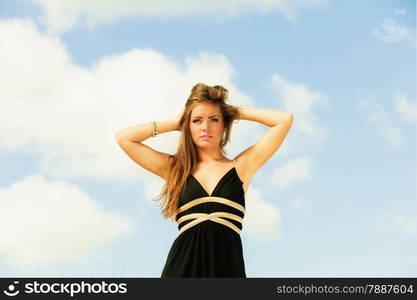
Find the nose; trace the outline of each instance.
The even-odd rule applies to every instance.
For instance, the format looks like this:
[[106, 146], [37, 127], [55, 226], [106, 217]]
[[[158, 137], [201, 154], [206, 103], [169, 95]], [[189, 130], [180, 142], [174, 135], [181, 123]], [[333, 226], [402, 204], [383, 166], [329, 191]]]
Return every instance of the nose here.
[[208, 121], [204, 122], [203, 121], [202, 128], [202, 129], [207, 130], [208, 129], [210, 124], [209, 123]]

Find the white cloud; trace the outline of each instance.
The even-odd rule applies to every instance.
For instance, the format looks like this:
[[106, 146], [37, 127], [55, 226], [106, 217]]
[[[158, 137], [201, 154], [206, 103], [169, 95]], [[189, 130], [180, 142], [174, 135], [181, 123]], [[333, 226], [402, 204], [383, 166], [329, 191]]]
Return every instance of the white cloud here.
[[416, 235], [417, 233], [417, 218], [414, 216], [396, 215], [392, 215], [391, 218], [392, 222], [398, 227], [400, 231], [406, 234]]
[[312, 163], [310, 159], [305, 157], [301, 157], [299, 158], [295, 158], [287, 160], [282, 166], [275, 169], [272, 173], [270, 180], [271, 183], [283, 189], [288, 188], [292, 185], [296, 184], [297, 182], [301, 182], [306, 180], [312, 177], [311, 167]]
[[[2, 38], [0, 49], [1, 73], [2, 83], [0, 86], [0, 105], [13, 102], [17, 106], [24, 105], [18, 109], [23, 109], [22, 113], [30, 112], [40, 106], [51, 100], [51, 96], [57, 82], [61, 81], [71, 62], [63, 44], [59, 40], [38, 34], [36, 27], [31, 21], [23, 19], [16, 19], [10, 20], [4, 19], [0, 19], [0, 35]], [[15, 118], [19, 116], [12, 116]]]
[[412, 215], [401, 214], [397, 213], [397, 214], [392, 213], [390, 214], [385, 214], [377, 216], [373, 221], [374, 225], [387, 231], [389, 231], [388, 234], [392, 234], [392, 232], [399, 232], [406, 235], [417, 236], [417, 217]]
[[69, 30], [79, 24], [86, 25], [91, 29], [100, 24], [113, 22], [126, 18], [148, 18], [148, 17], [165, 19], [174, 18], [180, 18], [196, 16], [200, 18], [205, 16], [213, 21], [219, 21], [232, 18], [239, 14], [245, 13], [250, 14], [256, 13], [263, 14], [271, 13], [275, 11], [280, 13], [288, 20], [294, 23], [298, 21], [298, 12], [302, 9], [311, 7], [321, 9], [328, 5], [329, 0], [235, 0], [223, 1], [217, 0], [201, 2], [202, 1], [180, 0], [173, 1], [131, 0], [75, 0], [67, 1], [45, 0], [30, 0], [41, 5], [45, 15], [41, 19], [49, 28], [51, 33], [62, 33]]
[[105, 211], [97, 205], [95, 200], [91, 198], [75, 186], [61, 181], [48, 182], [43, 176], [29, 176], [7, 187], [0, 187], [0, 251], [7, 260], [17, 266], [34, 266], [38, 264], [73, 262], [79, 262], [87, 259], [94, 249], [114, 241], [131, 232], [133, 227], [133, 222], [125, 217]]
[[[385, 100], [382, 97], [378, 98], [381, 94], [377, 92], [373, 92], [366, 96], [362, 96], [359, 100], [358, 107], [369, 113], [369, 118], [371, 122], [375, 127], [379, 134], [389, 143], [396, 146], [400, 146], [404, 141], [404, 135], [403, 130], [399, 127], [394, 125], [393, 117], [393, 113], [382, 104], [377, 101]], [[408, 124], [415, 124], [417, 107], [416, 102], [412, 102], [403, 92], [395, 91], [391, 99], [393, 106], [401, 121]]]
[[266, 202], [262, 197], [259, 191], [255, 187], [250, 187], [246, 196], [245, 208], [246, 210], [243, 226], [242, 233], [247, 234], [252, 238], [256, 239], [259, 242], [267, 242], [281, 239], [281, 223], [280, 225], [281, 214], [279, 209]]
[[[398, 127], [394, 125], [389, 112], [385, 108], [381, 103], [377, 103], [376, 99], [379, 94], [375, 92], [365, 96], [361, 97], [358, 103], [358, 107], [369, 113], [369, 119], [376, 129], [379, 135], [383, 137], [385, 141], [392, 145], [398, 146], [402, 145], [404, 139], [404, 135], [402, 130]], [[397, 101], [397, 106], [398, 108], [398, 103], [402, 103]]]
[[398, 113], [403, 121], [407, 123], [412, 124], [416, 122], [417, 107], [416, 102], [413, 102], [409, 99], [407, 97], [404, 93], [400, 92], [396, 92], [395, 94], [394, 92], [394, 99], [393, 99], [397, 113]]
[[292, 127], [295, 129], [298, 134], [304, 134], [307, 136], [323, 140], [327, 137], [328, 131], [326, 127], [320, 125], [317, 117], [313, 110], [319, 105], [327, 105], [329, 102], [327, 96], [319, 92], [312, 92], [305, 84], [295, 83], [291, 83], [280, 76], [274, 73], [271, 80], [271, 88], [276, 92], [278, 105], [284, 110], [291, 112], [294, 116], [295, 120]]
[[290, 199], [289, 205], [292, 209], [296, 210], [300, 210], [311, 209], [311, 205], [310, 204], [307, 200], [300, 197], [292, 197], [294, 198]]

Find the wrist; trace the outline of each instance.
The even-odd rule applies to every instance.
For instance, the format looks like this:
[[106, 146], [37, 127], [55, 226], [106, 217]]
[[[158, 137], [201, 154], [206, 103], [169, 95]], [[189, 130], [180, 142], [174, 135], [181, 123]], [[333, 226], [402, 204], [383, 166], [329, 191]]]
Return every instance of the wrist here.
[[[162, 133], [177, 130], [176, 122], [173, 120], [165, 120], [163, 121], [155, 121], [151, 122], [152, 131], [152, 135], [150, 136], [157, 136]], [[157, 129], [155, 131], [152, 129], [154, 129], [153, 125], [155, 124], [156, 125], [155, 129]], [[154, 131], [155, 132], [157, 133], [154, 135]]]
[[237, 107], [238, 113], [238, 120], [245, 120], [245, 108], [237, 106], [236, 109]]

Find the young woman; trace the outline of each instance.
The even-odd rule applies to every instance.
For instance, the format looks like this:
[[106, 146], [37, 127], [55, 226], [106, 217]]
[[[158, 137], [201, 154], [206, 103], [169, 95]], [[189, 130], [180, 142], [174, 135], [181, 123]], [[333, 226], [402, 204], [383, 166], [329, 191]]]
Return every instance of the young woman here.
[[[143, 123], [120, 130], [116, 135], [117, 142], [130, 158], [147, 170], [163, 178], [166, 182], [160, 195], [157, 200], [161, 200], [163, 218], [169, 218], [178, 223], [179, 234], [173, 243], [167, 257], [161, 277], [246, 277], [240, 233], [245, 212], [245, 198], [251, 179], [259, 169], [277, 150], [283, 142], [293, 122], [292, 113], [282, 111], [262, 108], [245, 108], [233, 106], [226, 103], [228, 90], [220, 86], [209, 86], [199, 83], [194, 86], [182, 112], [173, 120]], [[224, 147], [230, 139], [233, 121], [238, 119], [258, 122], [271, 127], [253, 144], [231, 160], [226, 157]], [[173, 155], [156, 151], [141, 142], [150, 137], [173, 130], [181, 131], [177, 152]]]

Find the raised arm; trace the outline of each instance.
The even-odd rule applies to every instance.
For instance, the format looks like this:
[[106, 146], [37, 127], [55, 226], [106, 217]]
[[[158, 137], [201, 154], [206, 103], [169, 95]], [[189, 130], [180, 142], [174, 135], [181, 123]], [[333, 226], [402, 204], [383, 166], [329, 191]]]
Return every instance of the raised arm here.
[[243, 180], [247, 186], [256, 172], [279, 148], [283, 142], [293, 122], [293, 115], [288, 112], [278, 110], [263, 108], [245, 108], [239, 107], [240, 119], [258, 122], [271, 127], [259, 138], [257, 142], [240, 153], [236, 158]]
[[[132, 160], [145, 169], [157, 175], [166, 180], [169, 154], [157, 151], [146, 145], [141, 142], [152, 136], [153, 128], [152, 122], [146, 122], [119, 130], [115, 135], [116, 141], [123, 150]], [[168, 120], [164, 121], [156, 121], [157, 130], [159, 134], [171, 131], [178, 130], [177, 121], [175, 120]]]

